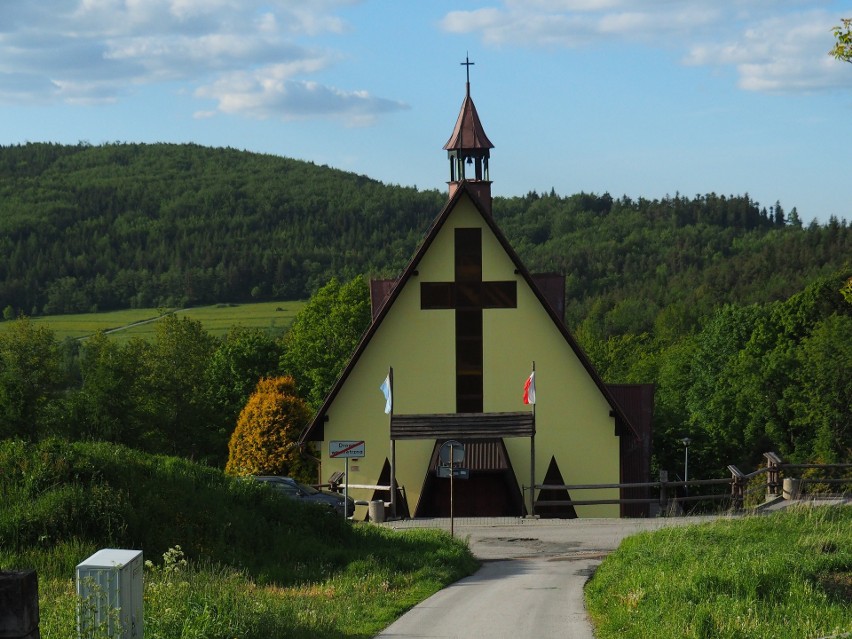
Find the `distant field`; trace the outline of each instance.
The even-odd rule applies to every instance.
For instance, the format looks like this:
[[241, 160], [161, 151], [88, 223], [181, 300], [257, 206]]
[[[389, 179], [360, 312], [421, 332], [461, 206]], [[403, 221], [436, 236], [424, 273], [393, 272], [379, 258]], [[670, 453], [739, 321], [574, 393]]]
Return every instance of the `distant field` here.
[[[224, 335], [233, 327], [238, 325], [265, 329], [273, 334], [283, 333], [291, 324], [294, 317], [305, 305], [305, 301], [279, 301], [247, 304], [222, 304], [173, 311], [180, 317], [188, 317], [201, 322], [206, 330], [216, 336]], [[59, 340], [69, 337], [83, 339], [101, 330], [122, 341], [134, 337], [150, 338], [155, 334], [155, 322], [161, 317], [161, 309], [148, 308], [85, 314], [46, 316], [31, 319], [33, 323], [47, 325], [57, 336]], [[0, 332], [5, 331], [11, 322], [0, 322]]]

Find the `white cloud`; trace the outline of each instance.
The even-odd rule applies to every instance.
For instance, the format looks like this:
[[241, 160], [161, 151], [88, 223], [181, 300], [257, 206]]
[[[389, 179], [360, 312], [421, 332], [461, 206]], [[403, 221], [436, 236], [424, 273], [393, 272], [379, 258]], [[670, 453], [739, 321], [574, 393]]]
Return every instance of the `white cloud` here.
[[250, 72], [240, 71], [222, 75], [215, 82], [197, 89], [196, 96], [217, 101], [219, 111], [231, 114], [241, 114], [260, 119], [276, 118], [299, 119], [322, 116], [340, 119], [350, 126], [370, 125], [378, 114], [409, 108], [402, 103], [375, 97], [364, 91], [346, 91], [312, 82], [292, 78], [294, 69], [289, 65], [273, 65]]
[[685, 63], [696, 65], [733, 66], [737, 69], [740, 87], [747, 90], [767, 92], [790, 92], [829, 89], [852, 84], [847, 68], [833, 60], [827, 53], [832, 45], [831, 27], [838, 22], [837, 18], [821, 11], [811, 11], [766, 19], [756, 22], [730, 40], [700, 44], [692, 47], [685, 58]]
[[[0, 102], [29, 103], [59, 101], [82, 103], [115, 100], [136, 86], [165, 81], [178, 81], [197, 89], [195, 96], [216, 99], [220, 110], [254, 116], [306, 117], [309, 113], [300, 108], [311, 97], [314, 115], [351, 117], [356, 110], [366, 114], [401, 108], [394, 102], [371, 97], [354, 90], [346, 91], [320, 86], [312, 76], [342, 59], [339, 54], [310, 45], [314, 37], [344, 32], [346, 24], [335, 12], [352, 0], [102, 0], [40, 0], [36, 2], [0, 2]], [[267, 81], [275, 77], [288, 90], [275, 90]], [[230, 86], [242, 87], [233, 96], [227, 92]]]
[[643, 11], [629, 10], [608, 13], [600, 17], [596, 28], [603, 34], [614, 34], [639, 41], [652, 42], [661, 37], [676, 39], [694, 34], [706, 26], [718, 24], [723, 15], [717, 7], [696, 2], [674, 8], [662, 6]]
[[[35, 102], [48, 101], [53, 98], [57, 91], [57, 86], [45, 78], [26, 73], [10, 73], [0, 72], [0, 86], [2, 86], [5, 94], [9, 96], [13, 101], [20, 102]], [[33, 100], [33, 96], [44, 96], [42, 99], [37, 101]]]
[[673, 0], [504, 0], [491, 7], [447, 13], [440, 25], [446, 32], [462, 34], [478, 34], [485, 43], [497, 46], [578, 47], [611, 42], [682, 50], [684, 63], [690, 65], [733, 66], [738, 74], [738, 84], [742, 89], [769, 92], [820, 90], [850, 84], [849, 71], [826, 55], [832, 44], [831, 27], [840, 21], [839, 9], [833, 15], [828, 7], [841, 4], [835, 0], [824, 0], [825, 10], [812, 10], [812, 4], [803, 0], [695, 0], [686, 3]]
[[528, 10], [532, 9], [541, 12], [551, 13], [576, 11], [580, 12], [585, 11], [599, 11], [619, 7], [629, 6], [630, 3], [626, 0], [506, 0], [506, 6], [511, 7]]
[[536, 0], [532, 2], [517, 0], [507, 0], [503, 8], [492, 7], [469, 11], [455, 11], [447, 14], [440, 25], [444, 30], [454, 33], [480, 33], [485, 42], [498, 45], [555, 45], [573, 47], [613, 37], [623, 40], [637, 42], [659, 41], [660, 36], [683, 35], [692, 33], [708, 24], [719, 22], [720, 14], [716, 3], [700, 0], [687, 3], [667, 2], [628, 2], [624, 0]]
[[491, 8], [486, 8], [472, 11], [457, 11], [447, 14], [441, 24], [443, 29], [452, 33], [465, 34], [478, 32], [486, 43], [498, 46], [519, 44], [526, 46], [580, 46], [591, 41], [592, 30], [589, 19], [583, 16], [566, 14], [545, 14], [528, 11], [520, 12], [508, 12]]

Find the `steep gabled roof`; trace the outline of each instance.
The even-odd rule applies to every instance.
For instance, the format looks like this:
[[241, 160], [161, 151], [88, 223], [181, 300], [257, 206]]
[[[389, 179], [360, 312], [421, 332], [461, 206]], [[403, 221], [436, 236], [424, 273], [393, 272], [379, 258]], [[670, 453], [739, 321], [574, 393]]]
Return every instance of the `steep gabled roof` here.
[[406, 284], [415, 273], [419, 264], [463, 194], [468, 196], [481, 216], [514, 264], [518, 274], [522, 276], [611, 407], [611, 414], [621, 423], [627, 425], [634, 437], [639, 438], [638, 431], [628, 418], [605, 384], [588, 358], [561, 318], [557, 314], [492, 217], [483, 207], [475, 193], [470, 191], [467, 182], [463, 181], [433, 222], [424, 240], [391, 291], [384, 304], [363, 336], [352, 356], [315, 416], [300, 437], [300, 442], [317, 440], [312, 438], [314, 434], [320, 432], [325, 420], [327, 411]]

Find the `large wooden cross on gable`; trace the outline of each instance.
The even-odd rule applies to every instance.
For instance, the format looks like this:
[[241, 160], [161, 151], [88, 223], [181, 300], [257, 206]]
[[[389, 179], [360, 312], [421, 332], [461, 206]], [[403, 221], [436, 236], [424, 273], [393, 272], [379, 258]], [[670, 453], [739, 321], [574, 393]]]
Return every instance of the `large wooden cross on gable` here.
[[456, 413], [483, 413], [483, 309], [517, 308], [517, 285], [515, 281], [482, 281], [482, 228], [456, 228], [455, 233], [455, 282], [421, 282], [421, 308], [425, 310], [455, 310], [456, 368]]

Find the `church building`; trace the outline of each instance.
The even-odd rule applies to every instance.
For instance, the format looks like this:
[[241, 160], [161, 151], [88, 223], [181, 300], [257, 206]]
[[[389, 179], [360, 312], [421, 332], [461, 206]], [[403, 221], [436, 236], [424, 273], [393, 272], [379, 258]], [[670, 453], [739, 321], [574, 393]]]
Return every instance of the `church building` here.
[[[363, 457], [348, 460], [349, 494], [358, 500], [384, 499], [395, 517], [449, 517], [451, 483], [438, 452], [448, 439], [464, 446], [463, 470], [452, 480], [454, 516], [618, 517], [647, 515], [646, 506], [617, 504], [618, 499], [645, 496], [641, 489], [541, 489], [534, 486], [609, 484], [649, 481], [653, 385], [606, 385], [564, 323], [564, 275], [531, 275], [493, 219], [489, 159], [493, 145], [486, 135], [472, 100], [468, 73], [466, 92], [453, 133], [445, 145], [450, 165], [449, 199], [399, 279], [372, 282], [373, 321], [340, 377], [300, 439], [318, 444], [324, 478], [347, 467], [339, 449], [363, 442]], [[590, 505], [581, 502], [604, 499], [613, 503]], [[356, 518], [365, 518], [367, 509], [359, 505]]]

